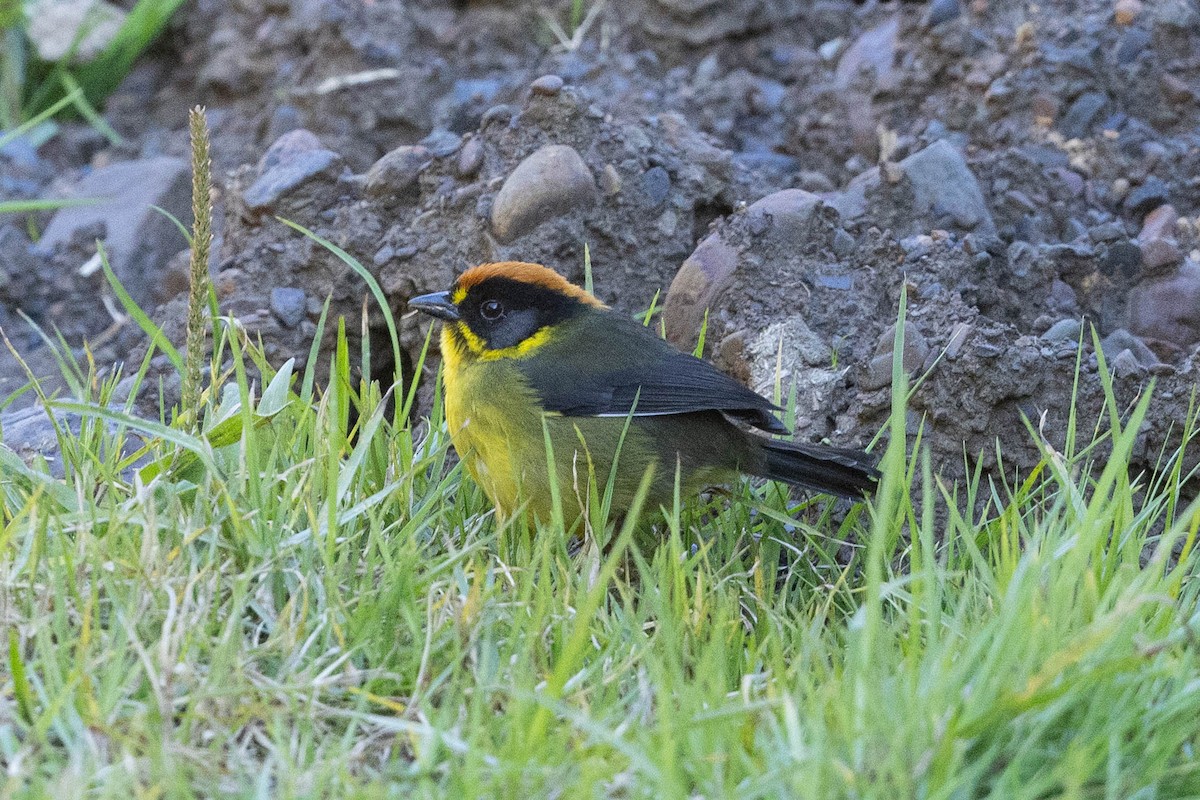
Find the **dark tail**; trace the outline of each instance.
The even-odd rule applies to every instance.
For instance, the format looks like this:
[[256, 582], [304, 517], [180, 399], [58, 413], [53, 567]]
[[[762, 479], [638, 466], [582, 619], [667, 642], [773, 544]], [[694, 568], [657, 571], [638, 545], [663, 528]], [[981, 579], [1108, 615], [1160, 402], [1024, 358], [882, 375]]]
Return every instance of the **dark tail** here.
[[749, 470], [762, 477], [785, 482], [808, 489], [834, 494], [853, 499], [861, 499], [864, 494], [871, 495], [877, 484], [879, 473], [875, 466], [875, 458], [863, 451], [792, 442], [768, 440], [755, 437], [761, 444], [762, 461], [759, 469]]

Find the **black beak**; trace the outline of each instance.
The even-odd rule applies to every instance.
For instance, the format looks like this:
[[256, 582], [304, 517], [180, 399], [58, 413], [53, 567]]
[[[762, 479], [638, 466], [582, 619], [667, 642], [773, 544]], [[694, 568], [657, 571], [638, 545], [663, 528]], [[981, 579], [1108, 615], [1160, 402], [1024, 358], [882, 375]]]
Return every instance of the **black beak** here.
[[444, 291], [419, 296], [412, 298], [408, 301], [408, 306], [430, 315], [436, 318], [449, 321], [456, 321], [461, 318], [457, 308], [451, 300], [450, 292]]

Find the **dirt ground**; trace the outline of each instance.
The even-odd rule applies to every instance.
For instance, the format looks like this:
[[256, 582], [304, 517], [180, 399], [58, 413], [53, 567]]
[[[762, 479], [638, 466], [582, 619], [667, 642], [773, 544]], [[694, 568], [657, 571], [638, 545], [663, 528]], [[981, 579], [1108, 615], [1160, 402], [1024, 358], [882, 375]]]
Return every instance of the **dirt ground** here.
[[[1024, 419], [1061, 448], [1077, 369], [1084, 436], [1100, 416], [1102, 389], [1089, 328], [1095, 326], [1123, 403], [1156, 386], [1136, 463], [1151, 468], [1190, 410], [1200, 362], [1200, 5], [1194, 0], [933, 0], [927, 3], [771, 0], [647, 0], [532, 3], [482, 0], [258, 3], [202, 1], [187, 4], [165, 38], [140, 62], [103, 110], [125, 142], [114, 146], [86, 126], [71, 122], [41, 147], [0, 150], [0, 199], [108, 193], [122, 202], [0, 222], [0, 325], [38, 371], [54, 365], [20, 313], [78, 345], [87, 339], [100, 364], [135, 358], [143, 345], [135, 325], [122, 320], [101, 273], [85, 268], [103, 236], [123, 280], [175, 340], [182, 340], [183, 237], [146, 206], [152, 202], [187, 218], [186, 109], [203, 103], [212, 126], [220, 229], [211, 268], [222, 308], [265, 342], [271, 359], [305, 361], [324, 300], [357, 331], [368, 288], [346, 265], [275, 220], [284, 216], [335, 242], [373, 271], [402, 321], [407, 372], [429, 323], [406, 312], [408, 297], [444, 288], [467, 266], [501, 258], [544, 262], [580, 280], [587, 245], [600, 298], [632, 313], [660, 298], [667, 335], [690, 348], [708, 311], [709, 356], [760, 391], [797, 382], [799, 438], [863, 445], [881, 428], [888, 410], [892, 339], [902, 291], [908, 300], [904, 366], [923, 381], [911, 401], [910, 430], [922, 425], [940, 471], [952, 478], [979, 464], [993, 470], [999, 441], [1008, 473], [1029, 469], [1039, 456]], [[13, 359], [0, 356], [0, 392], [25, 383]], [[370, 316], [376, 354], [387, 350], [378, 309]], [[376, 376], [388, 378], [394, 365], [375, 361]]]

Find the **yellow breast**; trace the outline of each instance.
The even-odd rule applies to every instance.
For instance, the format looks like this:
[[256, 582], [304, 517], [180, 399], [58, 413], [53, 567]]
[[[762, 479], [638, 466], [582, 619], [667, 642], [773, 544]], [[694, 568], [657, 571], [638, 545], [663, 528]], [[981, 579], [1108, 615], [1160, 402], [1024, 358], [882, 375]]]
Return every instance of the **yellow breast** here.
[[541, 427], [541, 414], [535, 398], [524, 379], [510, 363], [466, 357], [442, 332], [446, 418], [453, 445], [469, 472], [503, 513], [511, 514], [520, 503], [523, 489], [525, 498], [529, 496], [530, 484], [545, 480], [546, 464]]

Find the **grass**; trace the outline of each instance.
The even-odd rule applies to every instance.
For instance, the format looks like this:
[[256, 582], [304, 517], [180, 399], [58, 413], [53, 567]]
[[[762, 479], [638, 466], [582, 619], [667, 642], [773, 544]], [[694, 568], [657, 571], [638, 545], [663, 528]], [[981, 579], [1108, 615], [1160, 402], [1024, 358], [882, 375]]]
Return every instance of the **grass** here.
[[[1107, 381], [1109, 408], [1100, 420], [1071, 419], [1064, 450], [1049, 449], [1033, 473], [1011, 485], [975, 477], [952, 487], [939, 480], [918, 439], [906, 448], [903, 374], [896, 363], [893, 424], [878, 497], [843, 516], [821, 499], [795, 503], [779, 485], [737, 485], [728, 497], [675, 503], [652, 545], [597, 518], [594, 538], [573, 554], [560, 530], [497, 526], [487, 501], [450, 457], [437, 394], [424, 422], [408, 425], [412, 375], [390, 389], [357, 381], [342, 320], [324, 389], [315, 386], [316, 350], [303, 374], [272, 369], [236, 322], [210, 314], [211, 377], [193, 409], [139, 421], [91, 362], [62, 357], [76, 397], [46, 403], [79, 415], [77, 427], [61, 427], [61, 478], [0, 448], [0, 617], [7, 632], [0, 676], [0, 797], [303, 797], [1174, 798], [1200, 795], [1200, 618], [1195, 544], [1200, 512], [1181, 487], [1192, 477], [1180, 452], [1165, 453], [1154, 476], [1131, 476], [1128, 465], [1151, 394], [1131, 409], [1119, 409]], [[1181, 442], [1192, 440], [1196, 419], [1181, 420]], [[386, 392], [406, 393], [389, 415]]]

